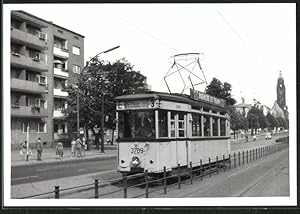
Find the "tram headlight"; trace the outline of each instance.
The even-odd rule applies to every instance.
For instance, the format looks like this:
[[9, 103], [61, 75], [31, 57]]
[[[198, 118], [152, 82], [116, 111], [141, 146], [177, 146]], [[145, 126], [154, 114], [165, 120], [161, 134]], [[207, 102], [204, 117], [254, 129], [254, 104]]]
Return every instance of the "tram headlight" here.
[[133, 166], [137, 166], [140, 165], [141, 162], [139, 158], [135, 156], [131, 159], [133, 160], [131, 161]]

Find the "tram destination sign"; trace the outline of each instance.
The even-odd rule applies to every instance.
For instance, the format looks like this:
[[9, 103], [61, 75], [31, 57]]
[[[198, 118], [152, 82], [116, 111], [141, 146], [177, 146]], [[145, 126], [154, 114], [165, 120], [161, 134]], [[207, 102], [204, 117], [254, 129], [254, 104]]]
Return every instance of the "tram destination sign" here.
[[215, 97], [198, 91], [193, 89], [190, 89], [190, 98], [194, 100], [200, 101], [204, 101], [223, 107], [225, 107], [225, 103], [226, 104], [225, 100], [218, 98]]

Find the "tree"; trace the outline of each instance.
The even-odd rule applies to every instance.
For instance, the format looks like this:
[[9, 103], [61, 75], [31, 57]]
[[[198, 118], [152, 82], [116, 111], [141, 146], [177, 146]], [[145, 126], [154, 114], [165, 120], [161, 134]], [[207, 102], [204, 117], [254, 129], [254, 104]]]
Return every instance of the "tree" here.
[[230, 128], [233, 130], [234, 134], [234, 140], [235, 138], [237, 129], [238, 130], [243, 129], [247, 129], [248, 125], [247, 119], [238, 111], [236, 109], [234, 106], [228, 106], [227, 109], [230, 116]]
[[249, 125], [250, 125], [251, 129], [251, 135], [253, 135], [253, 128], [255, 131], [256, 134], [258, 128], [266, 128], [268, 126], [268, 122], [266, 118], [263, 113], [263, 111], [258, 108], [254, 106], [253, 106], [248, 113], [247, 117]]
[[266, 117], [266, 118], [268, 122], [268, 128], [271, 130], [275, 128], [273, 127], [278, 127], [278, 122], [276, 118], [269, 112]]
[[231, 90], [231, 84], [224, 82], [224, 84], [219, 80], [217, 78], [213, 78], [211, 82], [206, 88], [206, 94], [208, 94], [222, 99], [226, 100], [226, 104], [230, 106], [234, 105], [236, 102], [236, 101], [233, 97], [232, 99]]
[[278, 122], [278, 126], [284, 128], [284, 129], [288, 129], [289, 127], [289, 121], [286, 119], [280, 117], [276, 117], [276, 118]]
[[[115, 130], [115, 114], [116, 104], [114, 98], [121, 95], [134, 93], [145, 90], [146, 82], [146, 77], [138, 72], [133, 70], [133, 66], [126, 60], [122, 59], [112, 63], [101, 61], [96, 58], [94, 58], [84, 70], [85, 71], [78, 75], [78, 81], [76, 85], [69, 85], [67, 88], [69, 95], [67, 102], [69, 107], [66, 110], [67, 119], [69, 126], [72, 130], [76, 130], [77, 118], [76, 120], [77, 95], [79, 95], [80, 117], [80, 127], [84, 127], [92, 131], [95, 137], [96, 148], [99, 149], [99, 142], [101, 130], [107, 128]], [[104, 97], [104, 109], [105, 123], [104, 127], [101, 127], [102, 93]]]

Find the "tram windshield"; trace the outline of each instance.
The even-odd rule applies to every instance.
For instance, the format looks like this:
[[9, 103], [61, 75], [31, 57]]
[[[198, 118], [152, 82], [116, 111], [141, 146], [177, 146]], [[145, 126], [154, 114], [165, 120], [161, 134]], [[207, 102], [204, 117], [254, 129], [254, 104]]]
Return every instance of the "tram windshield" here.
[[130, 111], [123, 111], [118, 112], [118, 132], [119, 138], [154, 138], [155, 136], [155, 115], [154, 111], [140, 110], [134, 110]]

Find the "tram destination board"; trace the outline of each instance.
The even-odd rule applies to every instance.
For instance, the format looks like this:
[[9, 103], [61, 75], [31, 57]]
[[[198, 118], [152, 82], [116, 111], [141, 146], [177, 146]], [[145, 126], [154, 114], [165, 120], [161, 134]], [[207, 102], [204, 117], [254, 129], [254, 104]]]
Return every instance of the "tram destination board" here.
[[151, 100], [141, 100], [135, 101], [119, 102], [118, 104], [118, 108], [119, 110], [124, 109], [132, 109], [149, 108], [153, 108], [158, 107], [157, 102], [156, 103], [154, 99], [153, 99], [149, 99]]
[[194, 89], [190, 89], [190, 98], [197, 101], [204, 101], [223, 107], [225, 107], [226, 104], [225, 100], [218, 98], [212, 96], [195, 90]]

